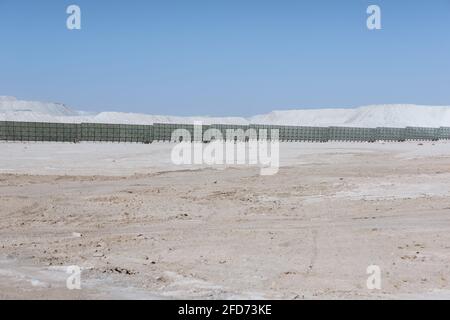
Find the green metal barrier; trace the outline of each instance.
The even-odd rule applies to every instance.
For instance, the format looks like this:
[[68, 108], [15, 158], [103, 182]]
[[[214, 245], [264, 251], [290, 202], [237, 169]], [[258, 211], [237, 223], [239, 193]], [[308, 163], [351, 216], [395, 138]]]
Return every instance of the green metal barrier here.
[[439, 139], [446, 140], [450, 140], [450, 127], [440, 127], [439, 130]]
[[388, 141], [405, 141], [406, 139], [406, 132], [405, 128], [380, 127], [375, 128], [375, 140]]
[[4, 121], [0, 121], [0, 141], [4, 140], [8, 140], [6, 138], [6, 122]]
[[80, 135], [80, 141], [103, 142], [124, 142], [147, 143], [151, 143], [153, 140], [153, 127], [150, 125], [139, 125], [117, 124], [83, 123], [79, 125], [81, 134]]
[[406, 139], [409, 140], [428, 140], [435, 141], [439, 139], [439, 128], [416, 127], [406, 127]]
[[[331, 126], [329, 127], [288, 126], [250, 124], [246, 125], [214, 124], [210, 125], [202, 125], [202, 131], [197, 130], [193, 124], [173, 124], [155, 123], [151, 125], [84, 123], [78, 124], [6, 121], [0, 121], [0, 140], [7, 141], [39, 141], [72, 142], [86, 141], [97, 142], [123, 142], [150, 143], [154, 141], [165, 141], [176, 142], [187, 139], [191, 141], [208, 141], [221, 138], [225, 140], [243, 141], [272, 139], [276, 129], [278, 130], [280, 141], [324, 142], [329, 141], [354, 141], [358, 142], [421, 140], [450, 140], [450, 127], [431, 128], [419, 127], [394, 128], [390, 127], [364, 128]], [[220, 136], [206, 136], [205, 133], [209, 128], [216, 129]], [[177, 129], [185, 129], [176, 133]]]

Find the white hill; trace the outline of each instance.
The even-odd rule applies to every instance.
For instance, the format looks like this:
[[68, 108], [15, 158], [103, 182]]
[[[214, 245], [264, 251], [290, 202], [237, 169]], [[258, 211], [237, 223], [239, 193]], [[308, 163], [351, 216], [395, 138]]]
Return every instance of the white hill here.
[[423, 106], [407, 104], [394, 104], [390, 105], [374, 105], [355, 108], [317, 109], [309, 109], [278, 111], [274, 111], [268, 114], [254, 116], [249, 119], [251, 123], [286, 125], [315, 126], [339, 126], [362, 127], [376, 127], [380, 126], [393, 127], [419, 126], [424, 127], [431, 127], [450, 126], [450, 107], [427, 106]]
[[450, 126], [450, 107], [443, 106], [393, 105], [375, 105], [356, 108], [312, 109], [289, 110], [283, 111], [274, 111], [267, 114], [253, 116], [249, 118], [237, 117], [186, 117], [114, 112], [103, 112], [96, 114], [92, 114], [75, 111], [62, 104], [30, 101], [22, 101], [12, 97], [0, 97], [0, 120], [7, 121], [33, 121], [78, 123], [83, 122], [129, 124], [151, 124], [156, 122], [165, 123], [192, 123], [196, 121], [201, 121], [205, 124], [217, 123], [228, 124], [240, 124], [245, 125], [250, 123], [259, 124], [293, 125], [310, 126], [342, 126], [365, 127], [375, 127], [379, 126], [396, 127], [414, 126], [431, 127]]
[[293, 125], [304, 126], [339, 126], [345, 124], [355, 109], [300, 109], [298, 110], [274, 111], [267, 114], [253, 116], [248, 120], [252, 123], [259, 124]]
[[245, 118], [235, 117], [184, 117], [176, 116], [154, 115], [132, 113], [110, 112], [103, 112], [96, 115], [86, 122], [107, 123], [134, 124], [170, 123], [184, 123], [188, 124], [193, 123], [196, 121], [200, 121], [204, 124], [218, 123], [225, 124], [248, 124], [248, 122]]
[[65, 104], [55, 103], [50, 103], [30, 101], [26, 101], [18, 100], [14, 97], [0, 96], [0, 113], [9, 114], [27, 114], [31, 113], [42, 114], [46, 114], [54, 116], [75, 116], [79, 114], [64, 105]]
[[397, 127], [414, 126], [431, 127], [450, 126], [450, 107], [434, 106], [406, 105], [377, 105], [373, 106], [368, 106], [355, 109], [352, 115], [347, 119], [345, 124], [361, 127], [375, 127], [380, 126]]

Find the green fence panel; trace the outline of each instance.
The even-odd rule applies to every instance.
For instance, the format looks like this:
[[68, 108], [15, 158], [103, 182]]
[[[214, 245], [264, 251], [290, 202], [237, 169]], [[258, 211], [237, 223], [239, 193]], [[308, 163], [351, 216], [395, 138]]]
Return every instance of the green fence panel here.
[[329, 127], [329, 139], [333, 141], [350, 141], [350, 128], [344, 127], [338, 127], [333, 126]]
[[277, 126], [277, 127], [279, 130], [279, 140], [282, 141], [290, 141], [290, 142], [294, 141], [298, 141], [298, 127], [294, 126]]
[[0, 140], [2, 141], [7, 140], [6, 135], [7, 137], [6, 132], [6, 123], [8, 122], [4, 121], [0, 121]]
[[446, 140], [450, 140], [450, 127], [440, 127], [439, 130], [439, 139]]
[[405, 129], [405, 128], [383, 127], [377, 127], [375, 130], [376, 134], [375, 135], [376, 140], [387, 141], [405, 141], [407, 138], [407, 133]]
[[153, 137], [155, 141], [170, 141], [171, 139], [171, 129], [170, 124], [156, 123], [154, 123], [153, 126]]
[[[254, 126], [242, 125], [220, 124], [212, 124], [208, 127], [216, 130], [220, 133], [218, 137], [213, 137], [216, 139], [221, 139], [227, 141], [240, 141], [242, 142], [252, 140], [257, 138], [257, 134], [258, 128], [252, 127]], [[208, 140], [211, 137], [207, 137]]]
[[407, 140], [430, 140], [434, 141], [439, 139], [439, 128], [417, 127], [406, 127], [406, 134]]
[[275, 125], [250, 125], [249, 127], [257, 129], [257, 136], [259, 140], [270, 140], [278, 138], [279, 141], [280, 139], [280, 127]]

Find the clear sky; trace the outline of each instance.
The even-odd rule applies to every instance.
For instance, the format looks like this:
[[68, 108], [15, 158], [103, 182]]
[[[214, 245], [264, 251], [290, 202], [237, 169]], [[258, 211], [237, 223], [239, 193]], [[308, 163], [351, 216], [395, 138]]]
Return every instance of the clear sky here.
[[[77, 109], [92, 111], [118, 111], [181, 115], [237, 115], [244, 116], [282, 109], [352, 106], [387, 103], [405, 103], [450, 105], [450, 0], [372, 0], [312, 0], [308, 1], [270, 0], [162, 0], [158, 1], [54, 0], [0, 0], [0, 95], [13, 95], [22, 99], [63, 102]], [[371, 4], [380, 5], [382, 15], [382, 30], [369, 31], [366, 26], [366, 7]], [[82, 30], [69, 31], [66, 27], [66, 7], [74, 3], [81, 7]]]

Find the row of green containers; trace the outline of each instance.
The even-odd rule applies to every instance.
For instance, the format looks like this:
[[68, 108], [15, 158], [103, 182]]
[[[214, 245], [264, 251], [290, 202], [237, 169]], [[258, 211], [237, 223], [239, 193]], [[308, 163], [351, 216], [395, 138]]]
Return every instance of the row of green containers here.
[[390, 141], [450, 139], [450, 127], [431, 128], [419, 127], [393, 128], [389, 127], [367, 128], [343, 127], [317, 127], [295, 126], [257, 125], [232, 125], [216, 124], [197, 126], [190, 124], [168, 124], [156, 123], [152, 125], [95, 124], [91, 123], [74, 124], [29, 122], [0, 121], [0, 140], [17, 141], [48, 141], [71, 142], [85, 141], [114, 142], [127, 142], [150, 143], [154, 141], [191, 141], [232, 140], [238, 141], [276, 139], [283, 141], [306, 141], [315, 142], [338, 141], [364, 141], [371, 142], [379, 140]]

